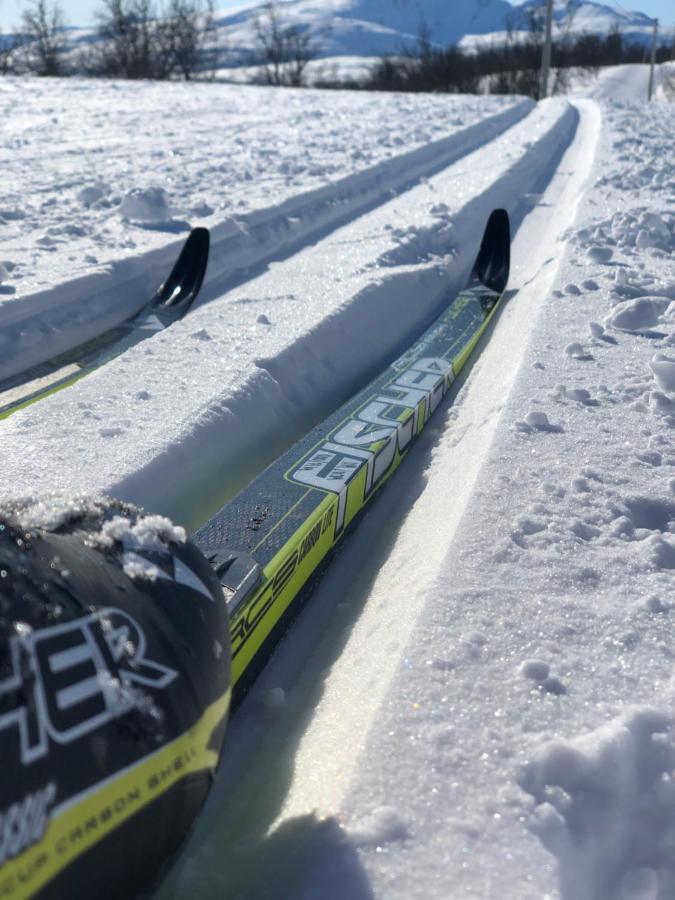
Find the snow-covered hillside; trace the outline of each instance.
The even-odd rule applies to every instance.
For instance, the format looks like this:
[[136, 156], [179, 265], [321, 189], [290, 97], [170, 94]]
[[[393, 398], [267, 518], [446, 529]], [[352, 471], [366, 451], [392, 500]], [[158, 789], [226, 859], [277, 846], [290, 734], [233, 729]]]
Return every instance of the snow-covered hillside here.
[[[541, 14], [542, 0], [530, 0], [517, 4], [503, 0], [339, 0], [284, 0], [281, 8], [284, 25], [311, 30], [319, 59], [363, 58], [368, 59], [400, 53], [402, 49], [415, 47], [422, 23], [428, 29], [431, 40], [440, 46], [456, 44], [469, 49], [480, 44], [504, 42], [508, 28], [524, 37], [528, 34], [530, 14], [536, 10]], [[570, 24], [568, 0], [554, 0], [554, 32], [560, 33], [570, 29], [575, 32], [605, 35], [617, 27], [627, 40], [650, 43], [654, 22], [645, 14], [586, 0], [574, 0]], [[258, 52], [254, 23], [261, 13], [262, 3], [252, 0], [237, 7], [217, 10], [214, 17], [216, 42], [220, 49], [219, 66], [240, 68], [254, 63]], [[68, 42], [77, 51], [98, 39], [93, 28], [72, 27], [68, 32]], [[670, 33], [662, 28], [661, 41], [669, 44]]]
[[[322, 57], [349, 56], [372, 57], [400, 52], [402, 47], [415, 45], [422, 22], [428, 27], [431, 40], [442, 46], [458, 43], [469, 47], [481, 38], [497, 42], [504, 39], [508, 26], [515, 31], [527, 31], [530, 13], [537, 8], [541, 14], [541, 0], [527, 0], [521, 5], [513, 5], [506, 0], [466, 0], [452, 4], [452, 13], [448, 15], [448, 0], [289, 0], [283, 7], [284, 18], [287, 23], [314, 30], [320, 45]], [[646, 41], [651, 38], [652, 21], [641, 12], [629, 12], [595, 2], [576, 2], [573, 6], [572, 29], [579, 32], [606, 34], [614, 27], [619, 27], [626, 38]], [[217, 25], [227, 45], [245, 61], [245, 50], [255, 47], [251, 24], [260, 7], [253, 4], [233, 14], [225, 11], [217, 16]], [[554, 14], [556, 29], [565, 29], [568, 25], [567, 0], [556, 0]]]
[[[447, 305], [464, 283], [490, 209], [508, 208], [514, 225], [513, 270], [505, 305], [445, 405], [343, 548], [230, 726], [222, 769], [196, 833], [157, 899], [398, 900], [501, 897], [505, 900], [671, 900], [675, 893], [675, 642], [672, 629], [675, 558], [675, 164], [672, 153], [675, 107], [668, 103], [401, 96], [236, 87], [0, 80], [7, 129], [2, 135], [0, 337], [5, 367], [44, 356], [138, 307], [184, 223], [211, 225], [214, 239], [210, 273], [199, 308], [73, 386], [0, 422], [1, 497], [105, 492], [147, 505], [192, 529], [275, 456], [400, 352]], [[627, 95], [642, 89], [642, 71], [613, 73]]]

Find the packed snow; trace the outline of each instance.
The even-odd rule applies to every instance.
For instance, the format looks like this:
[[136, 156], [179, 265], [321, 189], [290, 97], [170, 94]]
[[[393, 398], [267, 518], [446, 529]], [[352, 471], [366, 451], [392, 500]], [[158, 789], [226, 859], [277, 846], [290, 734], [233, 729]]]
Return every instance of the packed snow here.
[[[78, 384], [0, 423], [4, 497], [106, 492], [147, 506], [151, 528], [169, 536], [193, 527], [295, 438], [373, 375], [427, 325], [463, 284], [490, 209], [505, 205], [514, 221], [513, 272], [505, 305], [446, 404], [344, 547], [229, 727], [223, 765], [196, 833], [157, 898], [485, 898], [560, 898], [564, 900], [667, 900], [675, 895], [675, 646], [672, 630], [675, 553], [675, 160], [672, 152], [675, 106], [582, 99], [531, 104], [460, 97], [398, 97], [226, 88], [248, 130], [242, 144], [224, 133], [208, 100], [224, 88], [186, 85], [204, 105], [203, 128], [211, 171], [244, 172], [257, 148], [279, 152], [253, 172], [250, 185], [232, 175], [232, 195], [246, 198], [249, 224], [238, 246], [211, 179], [186, 181], [212, 211], [197, 219], [215, 225], [213, 272], [202, 305], [181, 322], [141, 343]], [[142, 256], [168, 239], [159, 226], [185, 218], [193, 201], [184, 184], [148, 181], [148, 172], [180, 172], [169, 153], [190, 141], [180, 128], [164, 134], [165, 156], [152, 158], [152, 114], [161, 115], [152, 84], [133, 88], [149, 116], [123, 117], [113, 85], [95, 85], [71, 96], [57, 83], [38, 99], [16, 164], [11, 207], [56, 198], [53, 185], [74, 182], [51, 211], [53, 227], [66, 226], [77, 203], [98, 204], [97, 180], [109, 164], [123, 184], [113, 206], [82, 212], [85, 245], [99, 229], [110, 228], [107, 252]], [[55, 251], [19, 253], [19, 237], [4, 254], [1, 286], [55, 279], [64, 289], [73, 273]], [[97, 169], [76, 164], [75, 130], [67, 110], [89, 101], [106, 122]], [[46, 157], [36, 134], [57, 97], [71, 153]], [[275, 243], [269, 208], [298, 203], [298, 237]], [[17, 289], [0, 308], [0, 340], [11, 333], [7, 309], [34, 302]], [[339, 182], [356, 177], [335, 216], [327, 211]], [[310, 155], [288, 182], [283, 170], [299, 146]], [[141, 120], [148, 131], [131, 159], [126, 141]], [[29, 218], [5, 218], [4, 228], [32, 231]], [[26, 188], [31, 156], [43, 191]], [[23, 89], [19, 83], [0, 81], [0, 98]], [[257, 257], [250, 239], [260, 221], [263, 248]], [[117, 210], [123, 199], [134, 215], [125, 223]], [[251, 262], [233, 268], [238, 249]], [[432, 142], [446, 155], [423, 153]]]
[[[208, 276], [214, 297], [223, 292], [223, 281], [267, 261], [289, 245], [298, 245], [476, 147], [527, 114], [531, 102], [510, 98], [465, 98], [451, 107], [432, 95], [420, 102], [402, 95], [364, 95], [349, 93], [281, 92], [276, 99], [268, 89], [214, 85], [146, 85], [139, 98], [138, 87], [116, 82], [3, 79], [0, 83], [0, 109], [9, 125], [0, 154], [9, 185], [0, 200], [3, 278], [0, 284], [1, 378], [6, 378], [115, 326], [141, 308], [165, 276], [190, 225], [206, 225], [212, 229], [213, 257]], [[39, 148], [49, 139], [50, 153], [41, 155]], [[393, 133], [392, 118], [405, 123]], [[354, 115], [362, 122], [355, 135]], [[9, 113], [23, 103], [21, 115]]]

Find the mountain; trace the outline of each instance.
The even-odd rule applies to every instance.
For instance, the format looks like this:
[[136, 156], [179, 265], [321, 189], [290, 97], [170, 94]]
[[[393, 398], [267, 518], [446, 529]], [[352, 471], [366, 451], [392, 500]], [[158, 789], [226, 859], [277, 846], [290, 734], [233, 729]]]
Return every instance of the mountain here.
[[[484, 36], [499, 40], [509, 25], [516, 30], [527, 30], [529, 12], [543, 7], [542, 0], [529, 0], [516, 7], [506, 0], [287, 0], [281, 4], [284, 22], [303, 28], [308, 27], [321, 35], [321, 56], [376, 56], [400, 52], [402, 47], [414, 44], [422, 22], [428, 27], [433, 43], [444, 46], [457, 43], [470, 44], [473, 38]], [[573, 30], [605, 34], [614, 26], [619, 26], [625, 35], [633, 39], [648, 40], [653, 22], [641, 12], [622, 12], [599, 3], [573, 0]], [[263, 4], [249, 4], [234, 12], [224, 11], [217, 15], [217, 25], [232, 53], [244, 57], [254, 45], [252, 22]], [[568, 3], [564, 0], [555, 0], [554, 13], [556, 24], [560, 29], [566, 24]]]

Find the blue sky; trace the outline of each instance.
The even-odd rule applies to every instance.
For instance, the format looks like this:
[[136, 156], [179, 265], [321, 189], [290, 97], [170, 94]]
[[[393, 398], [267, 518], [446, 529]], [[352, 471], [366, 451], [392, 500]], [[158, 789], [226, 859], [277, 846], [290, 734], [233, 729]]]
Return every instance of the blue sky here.
[[[636, 9], [648, 15], [658, 17], [663, 25], [675, 26], [675, 0], [625, 0], [622, 8]], [[60, 0], [69, 24], [86, 25], [92, 23], [94, 19], [94, 11], [99, 4], [99, 0]], [[18, 24], [26, 0], [0, 0], [0, 25], [4, 26]], [[242, 4], [242, 0], [215, 0], [216, 9], [224, 9]], [[617, 5], [610, 0], [599, 0], [610, 6]]]

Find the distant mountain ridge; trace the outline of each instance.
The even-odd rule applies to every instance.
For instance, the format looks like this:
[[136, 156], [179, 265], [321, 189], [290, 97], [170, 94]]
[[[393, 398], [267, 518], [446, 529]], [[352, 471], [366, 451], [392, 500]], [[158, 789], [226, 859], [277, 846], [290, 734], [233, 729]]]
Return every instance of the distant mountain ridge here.
[[[323, 56], [376, 56], [400, 52], [401, 47], [415, 43], [422, 21], [428, 28], [432, 42], [444, 46], [469, 41], [473, 37], [492, 35], [497, 39], [509, 28], [527, 31], [530, 11], [542, 7], [542, 0], [527, 0], [521, 5], [515, 6], [507, 0], [287, 0], [281, 4], [284, 18], [288, 23], [327, 33], [321, 42]], [[647, 41], [652, 27], [652, 19], [640, 12], [623, 13], [606, 5], [588, 0], [574, 0], [573, 30], [603, 34], [617, 25], [628, 38]], [[261, 5], [250, 4], [234, 13], [223, 11], [217, 14], [217, 24], [230, 48], [251, 46], [253, 37], [251, 23]], [[554, 0], [554, 18], [559, 28], [565, 24], [567, 16], [565, 0]]]

